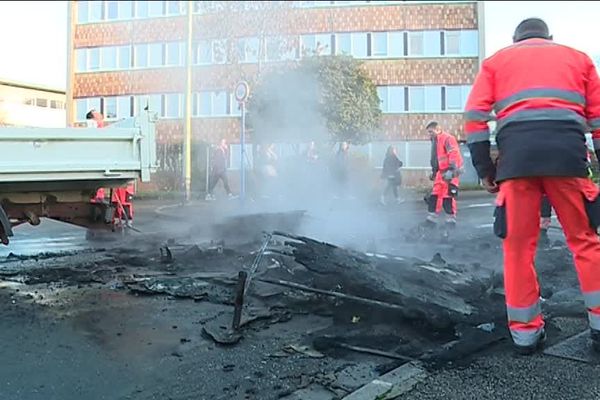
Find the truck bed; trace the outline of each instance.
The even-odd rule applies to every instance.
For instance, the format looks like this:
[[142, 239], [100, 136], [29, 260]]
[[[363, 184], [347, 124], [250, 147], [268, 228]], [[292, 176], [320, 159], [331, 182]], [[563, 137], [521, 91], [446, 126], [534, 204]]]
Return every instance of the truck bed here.
[[150, 181], [150, 173], [154, 170], [156, 158], [154, 124], [149, 114], [119, 122], [102, 129], [92, 128], [0, 128], [0, 193], [19, 191], [63, 191], [121, 186], [129, 181], [139, 179], [143, 182]]

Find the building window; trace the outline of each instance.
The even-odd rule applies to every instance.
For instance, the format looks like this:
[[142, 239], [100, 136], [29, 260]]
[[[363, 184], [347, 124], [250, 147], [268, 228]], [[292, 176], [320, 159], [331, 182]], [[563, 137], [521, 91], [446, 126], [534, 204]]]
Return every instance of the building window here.
[[269, 37], [265, 39], [266, 45], [266, 61], [273, 61], [290, 60], [295, 59], [295, 49], [289, 44], [289, 40], [285, 38], [275, 37]]
[[230, 93], [230, 115], [233, 116], [241, 116], [241, 109], [240, 104], [235, 97], [234, 93]]
[[404, 32], [388, 32], [388, 55], [391, 57], [404, 57]]
[[44, 108], [48, 107], [48, 100], [44, 98], [36, 98], [36, 103], [35, 103], [37, 107], [44, 107]]
[[87, 23], [89, 20], [88, 15], [89, 17], [89, 6], [88, 1], [78, 1], [77, 4], [78, 23], [81, 24]]
[[103, 2], [101, 1], [90, 1], [88, 2], [89, 6], [89, 17], [88, 21], [91, 22], [97, 22], [102, 21], [103, 17]]
[[165, 115], [164, 114], [163, 109], [162, 95], [158, 94], [153, 94], [149, 95], [136, 96], [134, 99], [135, 103], [135, 115], [140, 115], [147, 106], [149, 112], [154, 112], [161, 116]]
[[469, 30], [467, 31], [461, 31], [461, 55], [466, 56], [478, 56], [479, 52], [479, 35], [478, 31], [474, 30]]
[[77, 72], [83, 72], [87, 71], [87, 49], [76, 49], [75, 53], [77, 64]]
[[102, 112], [101, 107], [101, 103], [100, 98], [84, 98], [80, 99], [75, 99], [76, 115], [76, 121], [86, 121], [86, 115], [89, 111], [93, 109]]
[[201, 41], [196, 45], [195, 57], [194, 64], [212, 64], [212, 43], [209, 41]]
[[185, 4], [185, 2], [175, 1], [167, 1], [166, 12], [167, 10], [167, 15], [179, 15], [182, 13], [183, 9], [182, 9]]
[[462, 31], [445, 31], [445, 55], [454, 56], [477, 56], [479, 52], [479, 45], [478, 30], [466, 30]]
[[117, 68], [117, 47], [102, 47], [100, 53], [101, 65], [101, 69], [106, 70], [113, 70]]
[[425, 86], [425, 112], [440, 112], [442, 109], [442, 90], [441, 86]]
[[89, 110], [87, 108], [87, 99], [76, 99], [75, 102], [76, 116], [76, 120], [79, 121], [84, 121], [86, 115]]
[[100, 53], [99, 48], [90, 48], [87, 53], [88, 57], [88, 70], [91, 71], [95, 71], [100, 69]]
[[424, 47], [423, 32], [408, 32], [408, 55], [413, 56], [424, 56]]
[[106, 1], [105, 4], [106, 8], [105, 9], [106, 20], [114, 20], [119, 18], [118, 2], [116, 1]]
[[224, 91], [203, 91], [194, 94], [193, 107], [193, 116], [210, 117], [227, 116], [231, 114], [232, 105], [231, 102], [231, 98], [228, 92]]
[[342, 34], [336, 34], [336, 54], [341, 55], [352, 55], [352, 45], [351, 34], [347, 33]]
[[442, 91], [440, 86], [415, 86], [413, 87], [409, 87], [408, 92], [409, 106], [407, 111], [414, 112], [440, 112], [442, 109], [441, 104], [442, 106], [441, 95]]
[[142, 44], [140, 45], [135, 45], [134, 48], [134, 66], [136, 67], [143, 68], [148, 66], [148, 48], [146, 44]]
[[103, 114], [106, 119], [116, 119], [117, 117], [117, 98], [115, 97], [105, 97], [103, 100]]
[[125, 1], [119, 1], [115, 3], [118, 3], [118, 18], [121, 19], [131, 19], [133, 16], [133, 2], [124, 0]]
[[64, 109], [65, 107], [65, 105], [63, 101], [55, 100], [50, 100], [50, 108], [57, 109]]
[[131, 68], [132, 63], [131, 62], [131, 47], [129, 46], [119, 46], [118, 49], [118, 67], [121, 69], [127, 69]]
[[351, 33], [352, 49], [352, 56], [356, 58], [366, 58], [367, 56], [368, 46], [367, 41], [368, 43], [368, 35], [365, 33]]
[[388, 111], [389, 107], [388, 92], [388, 87], [384, 86], [382, 87], [377, 87], [377, 92], [380, 102], [380, 108], [383, 113], [389, 112]]
[[222, 1], [209, 1], [204, 0], [200, 1], [194, 1], [194, 13], [204, 14], [213, 12], [217, 12], [224, 11], [225, 7]]
[[445, 91], [445, 109], [448, 111], [462, 111], [462, 101], [461, 86], [446, 86]]
[[166, 55], [165, 59], [166, 61], [166, 65], [182, 65], [181, 59], [182, 54], [180, 50], [180, 42], [172, 42], [166, 44], [165, 49], [166, 47]]
[[238, 60], [241, 62], [245, 62], [250, 63], [258, 61], [260, 44], [258, 38], [244, 38], [238, 40]]
[[460, 55], [460, 31], [446, 31], [445, 34], [445, 55]]
[[388, 54], [388, 39], [387, 32], [376, 32], [371, 34], [371, 38], [372, 42], [371, 47], [371, 55], [376, 57], [387, 56]]
[[382, 86], [377, 88], [378, 93], [381, 103], [381, 111], [384, 113], [402, 113], [406, 111], [405, 106], [405, 88], [402, 86]]
[[464, 109], [471, 89], [471, 85], [463, 85], [461, 86], [458, 85], [454, 86], [445, 86], [445, 111], [449, 111], [462, 112]]
[[228, 97], [227, 92], [223, 91], [219, 91], [217, 92], [213, 92], [212, 99], [212, 109], [213, 115], [218, 116], [223, 116], [228, 114], [227, 109], [228, 101]]
[[212, 114], [212, 92], [201, 92], [198, 94], [199, 100], [199, 104], [198, 114], [196, 115], [203, 116], [211, 116]]
[[163, 16], [164, 14], [164, 2], [162, 1], [148, 1], [148, 17], [156, 17]]
[[441, 54], [441, 36], [439, 31], [416, 31], [408, 33], [408, 55], [418, 57], [439, 57]]
[[168, 118], [179, 118], [182, 116], [181, 97], [183, 97], [179, 94], [173, 93], [164, 95], [164, 112], [161, 116]]
[[147, 18], [149, 15], [149, 6], [148, 1], [135, 1], [135, 14], [136, 18]]
[[148, 67], [158, 67], [164, 65], [163, 50], [163, 44], [159, 43], [148, 44], [148, 54], [149, 58]]
[[119, 119], [128, 118], [132, 116], [131, 109], [131, 97], [129, 96], [120, 96], [116, 98], [117, 100], [117, 113], [116, 117]]
[[331, 55], [332, 41], [332, 34], [311, 34], [309, 35], [302, 35], [300, 40], [301, 44], [301, 53], [304, 55]]
[[217, 64], [225, 64], [228, 58], [227, 55], [228, 51], [227, 50], [227, 42], [224, 38], [220, 40], [216, 40], [212, 41], [212, 63]]

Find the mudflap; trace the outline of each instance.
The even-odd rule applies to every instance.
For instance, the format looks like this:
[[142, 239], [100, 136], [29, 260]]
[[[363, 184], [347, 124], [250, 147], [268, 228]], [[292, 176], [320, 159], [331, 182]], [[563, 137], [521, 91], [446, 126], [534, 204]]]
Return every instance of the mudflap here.
[[14, 236], [12, 229], [12, 226], [8, 217], [3, 207], [0, 204], [0, 242], [5, 245], [9, 245], [9, 239], [7, 238]]

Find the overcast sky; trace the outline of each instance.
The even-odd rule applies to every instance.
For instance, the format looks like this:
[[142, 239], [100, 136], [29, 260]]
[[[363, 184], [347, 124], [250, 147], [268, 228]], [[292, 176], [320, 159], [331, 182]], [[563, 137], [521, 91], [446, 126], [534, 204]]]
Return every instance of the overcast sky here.
[[[61, 88], [66, 86], [66, 37], [67, 1], [0, 1], [0, 53], [2, 57], [0, 64], [0, 77], [15, 80]], [[543, 2], [525, 1], [485, 1], [486, 55], [490, 55], [497, 50], [509, 44], [515, 27], [524, 18], [535, 16], [545, 19], [556, 41], [572, 46], [596, 56], [600, 56], [600, 43], [597, 25], [600, 14], [600, 1], [547, 1]]]

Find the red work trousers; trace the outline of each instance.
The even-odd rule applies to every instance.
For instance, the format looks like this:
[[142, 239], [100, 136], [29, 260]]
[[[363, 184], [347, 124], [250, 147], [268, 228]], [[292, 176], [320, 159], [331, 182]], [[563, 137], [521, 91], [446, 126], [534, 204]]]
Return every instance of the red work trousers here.
[[122, 220], [126, 217], [127, 220], [132, 221], [134, 216], [133, 201], [132, 203], [133, 190], [130, 186], [126, 188], [115, 188], [113, 192], [113, 196], [112, 201], [115, 207], [116, 218]]
[[445, 181], [442, 176], [442, 173], [438, 171], [435, 176], [432, 192], [432, 203], [434, 200], [435, 209], [432, 210], [433, 204], [430, 205], [429, 211], [439, 215], [444, 210], [448, 215], [455, 216], [457, 212], [456, 200], [455, 197], [451, 196], [449, 190], [449, 184], [454, 184], [457, 188], [459, 184], [459, 178], [455, 177], [449, 182]]
[[592, 202], [598, 195], [598, 189], [590, 179], [584, 178], [554, 177], [512, 179], [502, 182], [497, 200], [497, 206], [505, 207], [506, 229], [504, 243], [504, 279], [508, 321], [513, 340], [517, 345], [526, 346], [535, 344], [541, 334], [544, 322], [541, 312], [540, 291], [534, 264], [538, 237], [540, 229], [540, 210], [542, 197], [545, 193], [563, 228], [568, 246], [574, 256], [574, 262], [588, 312], [589, 322], [592, 329], [600, 330], [600, 240], [594, 229], [590, 226], [585, 204], [586, 199]]

